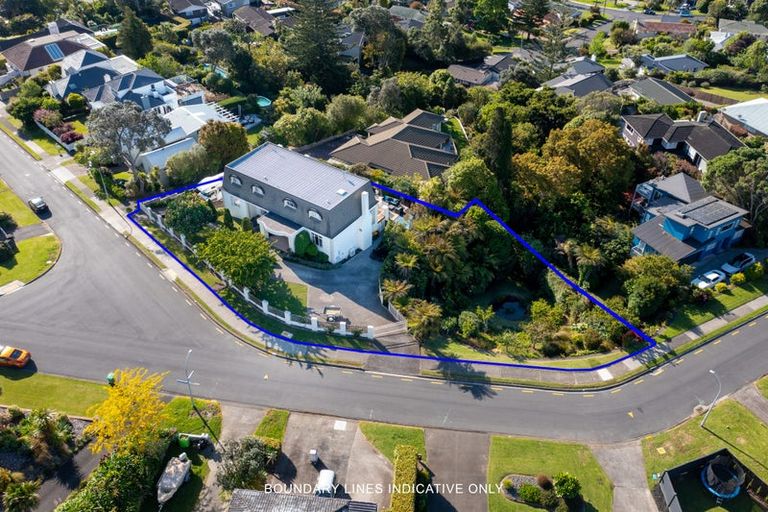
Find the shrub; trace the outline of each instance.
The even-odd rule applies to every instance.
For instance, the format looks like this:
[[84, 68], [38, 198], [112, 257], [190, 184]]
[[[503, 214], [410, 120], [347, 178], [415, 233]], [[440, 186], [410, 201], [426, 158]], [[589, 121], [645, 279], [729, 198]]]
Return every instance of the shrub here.
[[24, 475], [20, 472], [13, 472], [6, 468], [0, 467], [0, 494], [4, 493], [7, 487], [11, 484], [20, 482], [24, 480]]
[[727, 291], [728, 287], [726, 283], [721, 282], [716, 284], [714, 288], [716, 293], [723, 293]]
[[234, 228], [234, 223], [230, 210], [225, 208], [223, 220], [224, 226], [230, 229]]
[[6, 512], [27, 512], [36, 508], [39, 503], [39, 496], [37, 493], [40, 487], [40, 481], [25, 481], [27, 482], [10, 483], [7, 487], [3, 495], [3, 505]]
[[565, 472], [561, 472], [554, 477], [555, 490], [557, 495], [567, 500], [573, 500], [578, 498], [581, 494], [581, 485], [578, 479], [569, 473]]
[[250, 217], [244, 217], [241, 221], [241, 226], [242, 230], [248, 232], [253, 231], [253, 226]]
[[712, 289], [701, 289], [697, 287], [693, 289], [692, 296], [693, 302], [701, 303], [705, 303], [712, 299], [713, 295], [714, 295]]
[[730, 280], [733, 285], [738, 286], [744, 284], [746, 281], [746, 277], [744, 273], [739, 272], [732, 275]]
[[0, 211], [0, 228], [1, 228], [7, 231], [11, 231], [17, 228], [17, 224], [13, 218], [10, 213]]
[[63, 133], [60, 137], [61, 142], [65, 144], [71, 144], [78, 141], [84, 139], [83, 135], [75, 131], [70, 131]]
[[458, 321], [457, 317], [450, 316], [452, 317], [445, 318], [441, 324], [441, 331], [446, 334], [452, 334], [458, 331]]
[[199, 194], [189, 191], [179, 196], [170, 201], [165, 212], [164, 222], [172, 229], [188, 237], [196, 235], [204, 226], [216, 220], [214, 215], [208, 206], [206, 201], [202, 199]]
[[217, 480], [223, 489], [230, 491], [236, 488], [252, 488], [263, 483], [267, 475], [267, 470], [273, 466], [279, 454], [279, 449], [275, 448], [273, 443], [267, 444], [263, 438], [257, 438], [253, 436], [248, 436], [238, 441], [230, 441], [226, 443], [217, 475]]
[[44, 126], [49, 129], [52, 129], [62, 124], [62, 116], [59, 112], [42, 108], [34, 112], [33, 119]]
[[538, 505], [541, 503], [542, 495], [542, 491], [539, 487], [529, 484], [522, 484], [518, 490], [518, 497], [527, 504]]
[[392, 493], [390, 511], [393, 512], [415, 512], [415, 493], [413, 492], [417, 479], [417, 471], [418, 461], [417, 450], [415, 447], [407, 445], [399, 445], [395, 447], [394, 456], [394, 474], [393, 479], [395, 488]]
[[553, 488], [549, 490], [542, 490], [541, 495], [541, 506], [549, 510], [550, 510], [558, 506], [561, 500], [560, 499], [555, 492]]
[[549, 490], [553, 489], [553, 482], [548, 476], [543, 474], [539, 474], [536, 478], [538, 486], [545, 490]]
[[14, 256], [15, 252], [14, 247], [8, 239], [4, 241], [0, 241], [0, 263], [10, 260]]
[[51, 130], [55, 135], [60, 136], [67, 132], [72, 131], [74, 130], [73, 125], [70, 123], [63, 123], [59, 125], [52, 128]]
[[765, 270], [763, 265], [761, 262], [757, 262], [746, 270], [746, 277], [750, 280], [756, 280], [761, 278], [765, 275]]
[[83, 110], [86, 106], [86, 102], [85, 98], [81, 95], [76, 93], [70, 93], [66, 98], [66, 102], [70, 110], [74, 111], [78, 111]]
[[503, 482], [503, 488], [509, 493], [510, 493], [514, 490], [514, 486], [512, 482], [512, 481], [505, 479]]

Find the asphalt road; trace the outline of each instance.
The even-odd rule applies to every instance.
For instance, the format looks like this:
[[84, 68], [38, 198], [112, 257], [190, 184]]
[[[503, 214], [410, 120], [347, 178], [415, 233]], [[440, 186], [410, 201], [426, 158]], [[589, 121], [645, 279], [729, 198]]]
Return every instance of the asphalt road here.
[[98, 380], [115, 368], [143, 366], [155, 371], [170, 371], [165, 387], [171, 392], [185, 391], [175, 380], [183, 374], [184, 357], [188, 348], [194, 349], [191, 361], [200, 395], [223, 400], [354, 418], [427, 426], [601, 442], [622, 441], [666, 428], [689, 416], [696, 405], [711, 401], [717, 386], [708, 369], [715, 368], [722, 378], [724, 394], [731, 392], [768, 371], [768, 320], [763, 319], [697, 354], [688, 356], [680, 365], [611, 392], [557, 394], [549, 392], [461, 385], [322, 367], [308, 367], [267, 356], [225, 334], [191, 304], [147, 260], [4, 136], [0, 136], [0, 174], [22, 198], [43, 194], [53, 211], [48, 222], [64, 243], [60, 262], [45, 276], [11, 295], [0, 297], [0, 341], [31, 349], [38, 371]]

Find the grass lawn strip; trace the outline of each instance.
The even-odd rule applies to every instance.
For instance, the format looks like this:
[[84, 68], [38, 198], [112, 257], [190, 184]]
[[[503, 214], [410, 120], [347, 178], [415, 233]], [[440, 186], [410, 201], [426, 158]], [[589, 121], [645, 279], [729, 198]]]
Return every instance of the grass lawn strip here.
[[57, 237], [51, 233], [19, 241], [17, 245], [19, 251], [11, 259], [0, 264], [0, 286], [4, 285], [17, 280], [26, 284], [38, 277], [49, 269], [55, 262], [60, 249], [60, 243]]
[[0, 211], [10, 213], [19, 227], [30, 225], [38, 224], [42, 221], [32, 211], [8, 186], [4, 181], [0, 180]]
[[768, 376], [761, 378], [756, 384], [756, 385], [758, 389], [767, 400], [768, 398]]
[[391, 462], [394, 463], [394, 453], [396, 446], [401, 445], [415, 446], [424, 461], [426, 461], [425, 434], [422, 428], [402, 426], [380, 423], [361, 421], [359, 424], [360, 429], [370, 443]]
[[[588, 448], [582, 445], [502, 436], [492, 436], [489, 455], [488, 472], [488, 484], [494, 486], [501, 483], [502, 479], [509, 474], [519, 474], [535, 476], [541, 473], [551, 477], [560, 472], [566, 471], [578, 478], [582, 485], [582, 492], [585, 500], [592, 508], [587, 505], [587, 510], [608, 511], [612, 510], [613, 485], [608, 478]], [[489, 512], [502, 512], [507, 511], [522, 512], [543, 510], [510, 501], [501, 494], [489, 494]]]
[[65, 183], [66, 187], [72, 191], [76, 196], [85, 203], [93, 210], [97, 213], [101, 212], [101, 208], [82, 190], [74, 183], [74, 180], [71, 180]]
[[698, 90], [728, 98], [741, 102], [765, 97], [765, 94], [758, 91], [731, 88], [715, 87], [711, 87], [703, 88], [703, 87]]
[[42, 157], [28, 145], [15, 133], [1, 122], [0, 123], [0, 129], [14, 141], [18, 145], [25, 151], [34, 159], [38, 161], [42, 160]]
[[[181, 449], [176, 441], [172, 441], [163, 464], [163, 469], [169, 459], [185, 451], [192, 462], [189, 480], [182, 485], [170, 501], [163, 506], [163, 512], [191, 512], [194, 508], [204, 484], [204, 480], [209, 472], [208, 459], [192, 448]], [[179, 432], [198, 434], [209, 432], [205, 424], [194, 410], [189, 399], [185, 397], [174, 397], [165, 408], [166, 416], [163, 426], [167, 428], [174, 428]], [[195, 400], [195, 404], [207, 419], [208, 426], [218, 438], [221, 434], [222, 416], [219, 403], [215, 401]], [[141, 512], [153, 512], [158, 510], [154, 493], [142, 503]]]
[[649, 486], [655, 485], [653, 474], [660, 475], [663, 471], [727, 447], [739, 460], [763, 480], [768, 480], [768, 427], [764, 424], [745, 407], [733, 400], [726, 400], [717, 405], [708, 418], [705, 429], [699, 427], [701, 418], [693, 418], [673, 429], [643, 439], [642, 446]]
[[286, 410], [274, 409], [270, 409], [266, 413], [254, 432], [254, 436], [264, 437], [277, 440], [282, 442], [286, 430], [290, 412]]
[[[60, 411], [69, 414], [80, 416], [88, 416], [88, 409], [101, 402], [108, 396], [104, 385], [98, 383], [70, 378], [44, 374], [28, 371], [22, 369], [0, 368], [0, 387], [2, 391], [0, 402], [6, 405], [15, 405], [21, 408], [30, 409], [42, 408]], [[24, 340], [8, 340], [3, 341], [24, 348]]]

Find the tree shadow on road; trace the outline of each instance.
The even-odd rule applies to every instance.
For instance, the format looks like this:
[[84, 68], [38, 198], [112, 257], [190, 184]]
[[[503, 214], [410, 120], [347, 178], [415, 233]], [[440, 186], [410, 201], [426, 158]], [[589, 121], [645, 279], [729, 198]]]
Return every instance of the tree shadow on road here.
[[491, 381], [485, 372], [476, 369], [471, 363], [444, 361], [440, 361], [436, 370], [448, 381], [451, 386], [455, 386], [463, 392], [471, 394], [474, 399], [481, 400], [494, 397], [498, 394], [491, 387]]

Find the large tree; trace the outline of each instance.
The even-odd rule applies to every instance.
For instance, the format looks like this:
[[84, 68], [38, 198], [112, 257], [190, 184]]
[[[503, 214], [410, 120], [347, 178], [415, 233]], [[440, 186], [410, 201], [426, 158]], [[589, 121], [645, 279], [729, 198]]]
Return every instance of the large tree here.
[[269, 243], [261, 233], [227, 229], [216, 229], [207, 240], [197, 246], [198, 256], [207, 262], [230, 279], [234, 285], [248, 288], [252, 290], [259, 290], [266, 284], [272, 275], [276, 260]]
[[213, 174], [217, 168], [217, 162], [214, 162], [203, 145], [196, 145], [189, 150], [179, 153], [171, 157], [166, 164], [166, 174], [171, 184], [176, 185], [185, 185], [197, 182], [204, 177]]
[[343, 86], [345, 81], [345, 69], [340, 59], [339, 53], [343, 50], [339, 37], [340, 29], [339, 21], [333, 10], [333, 5], [330, 0], [304, 0], [300, 5], [298, 12], [294, 17], [294, 26], [285, 34], [284, 43], [286, 51], [292, 59], [294, 65], [307, 80], [318, 84], [326, 91], [339, 91]]
[[395, 25], [388, 10], [382, 7], [373, 5], [368, 7], [355, 9], [348, 15], [354, 30], [364, 32], [366, 36], [366, 45], [364, 49], [364, 56], [369, 64], [386, 72], [391, 72], [399, 70], [405, 53], [407, 39], [404, 33]]
[[492, 33], [496, 33], [500, 32], [508, 27], [510, 14], [509, 4], [507, 0], [477, 0], [474, 9], [474, 15], [477, 20], [479, 27]]
[[192, 41], [195, 47], [201, 50], [208, 61], [212, 64], [221, 64], [232, 57], [234, 52], [234, 46], [231, 35], [226, 31], [222, 29], [199, 29], [192, 32]]
[[768, 161], [768, 155], [764, 146], [760, 148], [743, 147], [711, 160], [703, 177], [703, 183], [706, 188], [726, 200], [747, 210], [751, 221], [757, 227], [756, 231], [761, 240], [765, 241], [765, 229], [768, 224]]
[[203, 199], [197, 191], [188, 191], [171, 200], [166, 209], [164, 219], [166, 225], [175, 231], [189, 237], [197, 235], [203, 227], [208, 224], [216, 221], [216, 214]]
[[125, 54], [134, 59], [142, 57], [152, 50], [152, 37], [148, 28], [144, 22], [136, 16], [133, 10], [129, 8], [125, 8], [123, 12], [123, 20], [118, 31], [117, 44]]
[[150, 374], [143, 368], [115, 370], [115, 384], [107, 388], [107, 398], [93, 409], [92, 414], [94, 420], [86, 429], [86, 434], [94, 436], [91, 449], [95, 454], [100, 452], [141, 453], [155, 447], [160, 438], [160, 431], [164, 416], [165, 405], [160, 395], [161, 387], [165, 374]]
[[248, 152], [249, 148], [246, 131], [240, 123], [236, 123], [217, 121], [210, 121], [200, 129], [198, 136], [198, 141], [206, 149], [207, 153], [216, 165], [219, 168]]
[[165, 135], [170, 131], [170, 122], [154, 110], [144, 111], [135, 103], [127, 101], [125, 102], [114, 102], [92, 112], [87, 122], [89, 136], [88, 140], [89, 144], [98, 148], [114, 161], [123, 161], [136, 173], [135, 163], [141, 153], [155, 148], [163, 144]]
[[529, 38], [532, 33], [537, 32], [538, 28], [542, 23], [545, 15], [550, 11], [550, 4], [549, 0], [522, 0], [515, 11], [512, 19], [513, 25], [527, 33]]

